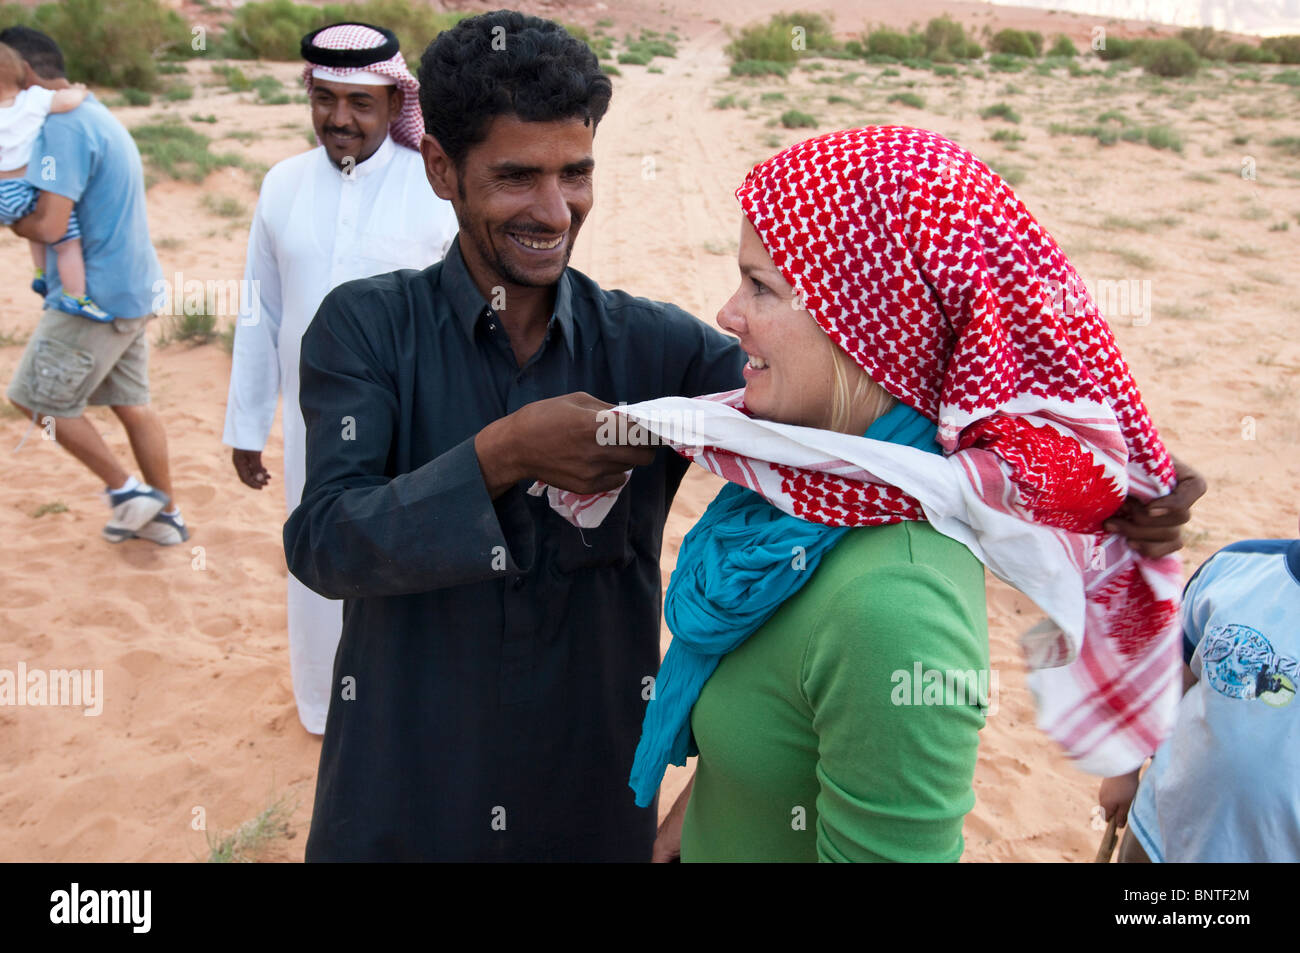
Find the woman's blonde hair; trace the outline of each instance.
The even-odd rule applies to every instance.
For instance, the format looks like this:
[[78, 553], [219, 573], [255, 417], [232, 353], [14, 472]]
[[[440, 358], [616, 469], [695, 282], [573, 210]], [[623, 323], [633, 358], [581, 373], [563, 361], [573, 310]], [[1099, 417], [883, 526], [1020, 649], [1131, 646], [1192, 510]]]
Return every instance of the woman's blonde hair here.
[[832, 353], [833, 378], [830, 429], [838, 432], [853, 433], [857, 436], [854, 420], [861, 411], [868, 424], [893, 408], [897, 401], [827, 335], [822, 335]]

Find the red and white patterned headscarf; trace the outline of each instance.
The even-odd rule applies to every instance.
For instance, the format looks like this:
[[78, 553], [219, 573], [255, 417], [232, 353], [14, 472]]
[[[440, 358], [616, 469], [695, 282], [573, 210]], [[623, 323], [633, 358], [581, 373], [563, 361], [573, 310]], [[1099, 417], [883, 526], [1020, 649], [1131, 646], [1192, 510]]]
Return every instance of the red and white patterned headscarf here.
[[[425, 129], [419, 102], [419, 82], [409, 71], [401, 53], [398, 49], [391, 57], [359, 66], [344, 66], [324, 65], [331, 77], [342, 83], [355, 82], [357, 74], [372, 73], [392, 78], [403, 94], [402, 110], [390, 120], [390, 137], [399, 144], [418, 151]], [[390, 43], [395, 48], [395, 38], [371, 26], [355, 23], [342, 23], [326, 27], [304, 38], [303, 53], [309, 61], [303, 71], [303, 82], [309, 97], [313, 87], [313, 71], [322, 69], [319, 60], [328, 59], [328, 53], [319, 56], [312, 51], [362, 51], [378, 49]]]
[[[1004, 181], [970, 153], [935, 133], [904, 127], [872, 127], [831, 133], [795, 145], [753, 168], [735, 194], [772, 260], [820, 327], [885, 390], [936, 424], [943, 455], [849, 435], [752, 419], [743, 411], [742, 390], [693, 400], [664, 398], [617, 409], [708, 469], [758, 492], [783, 511], [809, 521], [838, 526], [869, 526], [919, 518], [967, 545], [989, 569], [1032, 598], [1049, 618], [1022, 638], [1039, 707], [1039, 724], [1090, 772], [1112, 776], [1135, 769], [1168, 733], [1180, 692], [1177, 614], [1182, 572], [1177, 558], [1142, 559], [1118, 536], [1100, 529], [1130, 493], [1144, 501], [1169, 492], [1175, 472], [1113, 337], [1072, 265]], [[552, 491], [551, 506], [589, 526], [610, 504]]]

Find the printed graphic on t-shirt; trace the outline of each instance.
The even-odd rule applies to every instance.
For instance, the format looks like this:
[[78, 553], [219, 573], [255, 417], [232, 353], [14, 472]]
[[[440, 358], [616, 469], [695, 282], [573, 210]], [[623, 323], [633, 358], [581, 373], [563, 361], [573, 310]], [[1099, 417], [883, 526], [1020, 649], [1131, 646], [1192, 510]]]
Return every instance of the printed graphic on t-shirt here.
[[1248, 700], [1257, 698], [1273, 707], [1287, 706], [1296, 695], [1296, 686], [1300, 679], [1300, 663], [1295, 659], [1278, 654], [1265, 636], [1253, 628], [1239, 624], [1213, 625], [1207, 633], [1202, 650], [1203, 669], [1211, 686], [1220, 693], [1228, 697]]

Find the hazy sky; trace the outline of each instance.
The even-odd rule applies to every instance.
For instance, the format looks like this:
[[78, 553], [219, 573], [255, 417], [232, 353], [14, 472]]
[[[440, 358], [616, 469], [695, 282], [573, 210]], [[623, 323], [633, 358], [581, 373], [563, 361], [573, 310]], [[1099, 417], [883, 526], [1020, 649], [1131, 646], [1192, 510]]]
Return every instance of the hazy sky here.
[[1208, 26], [1238, 32], [1271, 35], [1300, 32], [1300, 0], [984, 0], [1000, 4], [1069, 11], [1094, 15], [1139, 19], [1184, 26]]

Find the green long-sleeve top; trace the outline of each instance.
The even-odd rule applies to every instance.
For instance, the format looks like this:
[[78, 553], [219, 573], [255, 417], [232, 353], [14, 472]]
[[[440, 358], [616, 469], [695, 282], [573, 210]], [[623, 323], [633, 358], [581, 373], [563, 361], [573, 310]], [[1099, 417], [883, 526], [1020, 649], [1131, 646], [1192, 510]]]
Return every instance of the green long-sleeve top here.
[[983, 567], [967, 548], [921, 522], [851, 530], [822, 560], [811, 579], [738, 649], [724, 657], [694, 706], [691, 725], [700, 754], [682, 831], [682, 861], [957, 861], [963, 853], [962, 821], [974, 804], [973, 777], [988, 682], [988, 644]]

